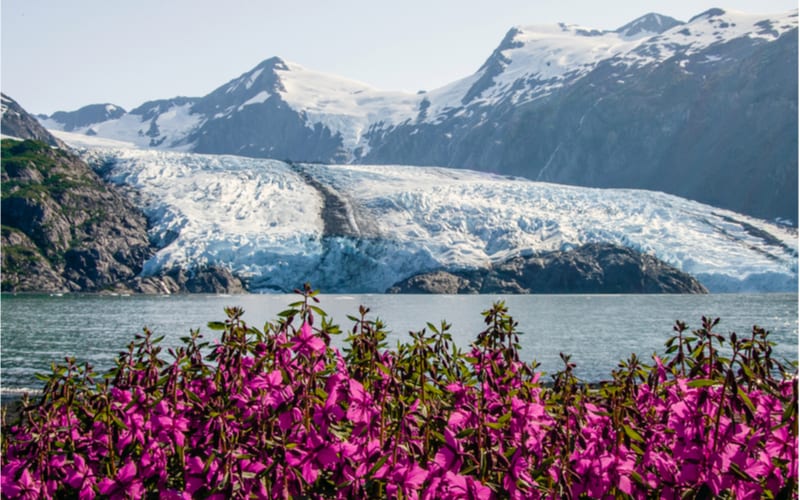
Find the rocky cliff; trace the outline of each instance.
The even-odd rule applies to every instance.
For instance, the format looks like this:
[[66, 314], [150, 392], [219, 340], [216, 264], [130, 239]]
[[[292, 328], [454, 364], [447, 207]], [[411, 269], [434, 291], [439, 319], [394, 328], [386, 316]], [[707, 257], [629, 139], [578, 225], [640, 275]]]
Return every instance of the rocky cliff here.
[[118, 193], [106, 185], [83, 161], [69, 152], [33, 140], [17, 141], [5, 139], [2, 144], [2, 241], [3, 291], [99, 291], [117, 282], [135, 277], [151, 253], [145, 218]]

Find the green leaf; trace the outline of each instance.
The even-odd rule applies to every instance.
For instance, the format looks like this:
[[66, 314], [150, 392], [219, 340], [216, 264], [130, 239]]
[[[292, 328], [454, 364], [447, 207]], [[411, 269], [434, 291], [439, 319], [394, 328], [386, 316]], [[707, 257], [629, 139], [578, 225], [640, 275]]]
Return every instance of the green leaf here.
[[643, 443], [645, 442], [644, 438], [638, 433], [628, 425], [623, 425], [623, 430], [625, 433], [631, 440]]
[[219, 331], [225, 330], [227, 325], [223, 322], [214, 321], [208, 323], [208, 328], [212, 330]]
[[710, 379], [696, 379], [691, 381], [687, 385], [692, 388], [706, 387], [720, 384], [719, 381]]
[[309, 308], [318, 314], [322, 317], [326, 317], [328, 315], [327, 314], [324, 310], [319, 307], [311, 305], [309, 305]]
[[746, 394], [742, 388], [738, 388], [737, 393], [737, 394], [741, 400], [747, 407], [750, 411], [755, 413], [756, 409], [753, 403], [747, 394]]
[[373, 476], [377, 471], [378, 469], [384, 465], [390, 456], [392, 454], [386, 453], [378, 459], [378, 460], [372, 468], [370, 469], [369, 476]]

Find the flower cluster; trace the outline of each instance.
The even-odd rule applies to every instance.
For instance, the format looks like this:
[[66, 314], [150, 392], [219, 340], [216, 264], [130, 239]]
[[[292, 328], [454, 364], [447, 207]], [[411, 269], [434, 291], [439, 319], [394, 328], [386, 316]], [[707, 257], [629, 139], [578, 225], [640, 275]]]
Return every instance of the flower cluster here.
[[613, 373], [610, 381], [592, 385], [576, 380], [568, 355], [563, 357], [565, 368], [545, 383], [533, 365], [519, 361], [516, 325], [501, 302], [484, 313], [486, 327], [467, 353], [453, 346], [446, 322], [411, 334], [410, 342], [388, 350], [384, 324], [367, 319], [368, 310], [362, 307], [342, 353], [330, 347], [330, 335], [341, 333], [315, 304], [317, 294], [306, 287], [302, 299], [261, 330], [245, 325], [240, 308], [226, 309], [227, 321], [208, 325], [222, 331], [220, 341], [210, 346], [196, 330], [164, 361], [158, 341], [147, 330], [119, 356], [115, 370], [102, 377], [68, 359], [65, 366], [56, 366], [39, 400], [24, 409], [21, 420], [2, 427], [2, 496], [10, 498], [139, 498], [156, 493], [163, 498], [540, 498], [587, 497], [682, 498], [688, 495], [738, 498], [797, 497], [797, 376], [772, 358], [767, 333], [755, 327], [749, 339], [729, 338], [727, 358], [719, 354], [726, 341], [712, 330], [716, 323], [705, 319], [702, 328], [691, 333], [680, 322], [667, 345], [667, 356], [647, 367], [634, 356]]

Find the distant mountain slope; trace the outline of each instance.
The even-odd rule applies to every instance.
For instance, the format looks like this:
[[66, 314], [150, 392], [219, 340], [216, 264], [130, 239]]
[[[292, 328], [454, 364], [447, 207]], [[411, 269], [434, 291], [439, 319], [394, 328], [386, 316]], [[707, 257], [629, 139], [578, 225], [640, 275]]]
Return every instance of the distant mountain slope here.
[[[361, 83], [317, 72], [275, 57], [265, 61], [204, 97], [169, 99], [146, 104], [122, 116], [78, 127], [75, 131], [130, 142], [145, 147], [312, 162], [426, 165], [474, 169], [582, 186], [640, 188], [663, 191], [767, 219], [781, 218], [797, 224], [797, 114], [798, 11], [762, 16], [713, 8], [685, 22], [650, 13], [612, 32], [567, 25], [513, 27], [476, 73], [441, 88], [413, 95], [380, 91]], [[44, 122], [54, 129], [67, 130], [78, 117], [54, 115]]]
[[766, 291], [797, 289], [797, 231], [662, 193], [634, 190], [579, 188], [463, 170], [426, 167], [304, 164], [221, 155], [204, 155], [104, 146], [96, 139], [61, 133], [63, 139], [86, 146], [81, 155], [110, 181], [136, 193], [136, 202], [151, 222], [150, 238], [161, 249], [143, 265], [144, 277], [169, 269], [208, 265], [224, 266], [247, 282], [250, 290], [290, 290], [305, 280], [327, 292], [382, 292], [412, 275], [434, 271], [505, 269], [513, 259], [569, 250], [591, 243], [609, 244], [652, 257], [696, 278], [711, 291]]
[[109, 103], [88, 105], [72, 112], [56, 112], [50, 117], [54, 120], [62, 124], [63, 130], [70, 131], [86, 127], [90, 127], [92, 124], [99, 123], [119, 118], [126, 114], [126, 111], [122, 108]]

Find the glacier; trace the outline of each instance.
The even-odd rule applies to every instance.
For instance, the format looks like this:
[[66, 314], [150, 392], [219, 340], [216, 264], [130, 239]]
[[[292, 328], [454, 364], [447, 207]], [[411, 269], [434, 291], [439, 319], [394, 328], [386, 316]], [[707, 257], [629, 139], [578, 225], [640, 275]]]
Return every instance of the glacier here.
[[[224, 266], [247, 281], [251, 292], [288, 291], [307, 281], [326, 292], [381, 293], [395, 283], [414, 274], [439, 269], [465, 269], [484, 268], [514, 256], [554, 250], [566, 250], [587, 243], [613, 243], [652, 255], [694, 276], [712, 292], [796, 291], [798, 285], [797, 230], [664, 193], [629, 189], [604, 189], [566, 186], [466, 170], [430, 167], [305, 164], [222, 155], [208, 155], [137, 148], [130, 144], [56, 131], [58, 137], [75, 148], [105, 179], [121, 187], [149, 218], [151, 239], [160, 249], [144, 266], [145, 277], [173, 267]], [[344, 213], [341, 231], [326, 224], [326, 197], [335, 199]]]

